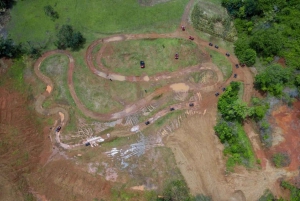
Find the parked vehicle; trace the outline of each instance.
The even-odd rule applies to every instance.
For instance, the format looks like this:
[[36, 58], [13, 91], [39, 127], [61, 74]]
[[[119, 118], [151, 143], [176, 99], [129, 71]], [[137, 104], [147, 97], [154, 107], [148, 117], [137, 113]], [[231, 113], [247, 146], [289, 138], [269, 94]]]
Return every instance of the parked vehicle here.
[[61, 126], [60, 126], [56, 128], [56, 132], [60, 132], [61, 128]]
[[145, 62], [144, 61], [140, 61], [140, 66], [141, 68], [145, 68]]

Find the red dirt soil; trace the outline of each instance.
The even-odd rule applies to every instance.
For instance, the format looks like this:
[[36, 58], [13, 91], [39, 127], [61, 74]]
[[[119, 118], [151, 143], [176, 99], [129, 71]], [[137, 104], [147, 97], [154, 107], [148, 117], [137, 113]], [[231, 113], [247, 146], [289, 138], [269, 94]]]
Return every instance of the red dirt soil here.
[[292, 109], [285, 105], [274, 111], [273, 110], [272, 116], [275, 120], [275, 122], [282, 130], [283, 136], [285, 140], [279, 144], [271, 148], [270, 153], [269, 151], [268, 155], [271, 155], [278, 152], [284, 152], [288, 153], [289, 157], [290, 157], [291, 161], [290, 165], [286, 168], [290, 171], [292, 171], [297, 170], [300, 165], [300, 157], [299, 159], [300, 153], [300, 121], [299, 123], [300, 117], [300, 101], [298, 101], [293, 104], [293, 109]]

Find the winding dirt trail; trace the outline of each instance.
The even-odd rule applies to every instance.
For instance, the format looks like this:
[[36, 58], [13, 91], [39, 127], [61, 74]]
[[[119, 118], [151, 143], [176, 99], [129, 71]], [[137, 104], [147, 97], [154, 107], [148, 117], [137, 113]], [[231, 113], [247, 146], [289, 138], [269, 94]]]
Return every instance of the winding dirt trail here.
[[[191, 0], [186, 7], [180, 23], [190, 28], [187, 30], [182, 32], [179, 25], [178, 29], [175, 32], [163, 34], [136, 34], [116, 35], [94, 41], [86, 50], [85, 59], [90, 71], [101, 78], [121, 81], [136, 82], [140, 82], [157, 81], [177, 77], [188, 74], [192, 72], [197, 72], [205, 70], [213, 70], [217, 75], [217, 82], [210, 85], [199, 84], [181, 83], [188, 86], [189, 91], [198, 92], [202, 91], [207, 92], [211, 92], [206, 96], [207, 100], [211, 100], [215, 96], [213, 91], [217, 91], [222, 86], [229, 84], [234, 79], [231, 77], [223, 83], [223, 73], [212, 63], [204, 63], [189, 67], [170, 73], [160, 73], [153, 76], [126, 76], [111, 72], [102, 65], [101, 61], [101, 57], [107, 43], [119, 41], [155, 38], [179, 38], [188, 39], [189, 35], [194, 32], [193, 28], [188, 25], [188, 19], [191, 8], [195, 0]], [[77, 107], [81, 110], [83, 114], [91, 118], [103, 121], [110, 121], [124, 118], [135, 113], [146, 105], [154, 102], [153, 98], [161, 94], [172, 90], [171, 85], [164, 86], [156, 90], [148, 96], [133, 103], [125, 106], [124, 110], [118, 112], [105, 114], [95, 112], [88, 109], [81, 101], [76, 94], [73, 81], [73, 75], [75, 68], [75, 62], [70, 52], [62, 50], [53, 50], [42, 55], [36, 62], [34, 66], [34, 70], [39, 79], [43, 81], [48, 86], [45, 92], [37, 97], [35, 104], [35, 108], [37, 112], [44, 115], [63, 114], [60, 122], [63, 127], [68, 122], [69, 118], [69, 114], [64, 108], [58, 107], [48, 109], [44, 109], [42, 105], [46, 98], [50, 95], [53, 90], [54, 85], [50, 78], [41, 73], [39, 68], [42, 62], [48, 57], [55, 54], [64, 54], [69, 58], [68, 81], [68, 85], [70, 93]], [[232, 63], [233, 73], [238, 73], [238, 79], [234, 80], [244, 81], [244, 100], [249, 102], [251, 95], [252, 87], [251, 83], [253, 82], [251, 72], [246, 68], [241, 68], [237, 69], [233, 66], [238, 63], [237, 57], [231, 56], [227, 58]], [[206, 54], [203, 50], [206, 47], [225, 55], [227, 51], [221, 48], [216, 49], [208, 45], [209, 42], [202, 39], [196, 36], [193, 42]], [[92, 53], [95, 47], [100, 44], [104, 45], [98, 52], [96, 60], [97, 67], [94, 65]], [[185, 102], [172, 106], [176, 108], [187, 109], [188, 102]], [[65, 148], [70, 148], [70, 146], [62, 145]], [[212, 104], [216, 103], [217, 99], [210, 103]], [[163, 115], [167, 114], [166, 110]], [[59, 136], [55, 137], [59, 140]]]
[[[201, 100], [193, 102], [195, 106], [191, 108], [188, 101], [173, 105], [161, 110], [148, 119], [151, 123], [170, 112], [169, 107], [173, 107], [177, 110], [192, 109], [199, 110], [200, 106], [203, 111], [202, 116], [190, 120], [177, 131], [173, 137], [168, 138], [168, 146], [172, 148], [178, 165], [190, 188], [193, 194], [202, 193], [208, 195], [212, 195], [214, 200], [233, 200], [233, 195], [238, 189], [245, 193], [246, 200], [256, 200], [262, 194], [266, 187], [272, 189], [274, 184], [278, 178], [284, 175], [289, 176], [297, 173], [289, 173], [284, 170], [274, 170], [270, 165], [264, 153], [259, 144], [259, 139], [249, 124], [245, 123], [245, 129], [256, 153], [258, 158], [262, 159], [262, 170], [248, 171], [243, 169], [227, 177], [224, 176], [225, 163], [224, 163], [222, 147], [214, 134], [212, 125], [216, 123], [216, 117], [215, 119], [217, 99], [214, 94], [232, 81], [243, 81], [244, 87], [243, 100], [248, 103], [250, 102], [253, 86], [253, 77], [249, 69], [246, 67], [235, 68], [235, 64], [239, 63], [237, 58], [233, 56], [227, 57], [232, 66], [232, 73], [239, 76], [235, 79], [232, 75], [229, 79], [224, 80], [222, 72], [212, 63], [204, 63], [189, 67], [170, 73], [160, 73], [153, 76], [126, 76], [112, 72], [105, 68], [101, 62], [101, 58], [108, 43], [113, 42], [129, 40], [164, 38], [179, 38], [188, 39], [190, 35], [194, 36], [194, 42], [205, 55], [205, 48], [207, 48], [225, 55], [227, 51], [220, 47], [219, 49], [209, 46], [209, 42], [198, 37], [195, 31], [189, 24], [188, 20], [191, 8], [194, 4], [194, 0], [191, 0], [187, 5], [177, 30], [173, 33], [159, 34], [133, 34], [115, 35], [108, 37], [99, 39], [91, 43], [86, 51], [85, 60], [88, 67], [92, 73], [104, 79], [110, 79], [119, 81], [136, 82], [153, 82], [165, 79], [169, 79], [195, 72], [206, 70], [211, 70], [215, 72], [217, 76], [217, 82], [207, 85], [201, 84], [179, 83], [163, 86], [147, 96], [131, 104], [126, 105], [124, 110], [113, 113], [103, 114], [91, 111], [83, 104], [77, 96], [74, 88], [73, 75], [75, 68], [75, 61], [70, 52], [59, 50], [55, 50], [45, 53], [36, 62], [34, 66], [34, 70], [39, 79], [43, 81], [47, 87], [45, 92], [37, 97], [35, 104], [36, 111], [44, 115], [61, 114], [60, 123], [63, 127], [69, 120], [69, 114], [64, 108], [58, 107], [48, 109], [44, 109], [42, 105], [46, 98], [50, 96], [54, 86], [50, 78], [41, 73], [39, 68], [42, 62], [48, 57], [55, 54], [64, 54], [69, 58], [68, 81], [68, 86], [72, 97], [76, 105], [82, 112], [86, 116], [102, 121], [110, 121], [120, 119], [135, 113], [145, 106], [154, 102], [153, 98], [166, 92], [175, 91], [176, 85], [184, 86], [185, 90], [203, 94]], [[64, 144], [60, 142], [60, 132], [56, 132], [56, 140], [64, 149], [70, 149], [83, 144], [71, 145]], [[96, 65], [94, 64], [93, 51], [98, 44], [103, 44], [96, 56]], [[144, 123], [139, 123], [140, 131], [146, 127]], [[186, 26], [186, 31], [181, 31], [180, 25]]]

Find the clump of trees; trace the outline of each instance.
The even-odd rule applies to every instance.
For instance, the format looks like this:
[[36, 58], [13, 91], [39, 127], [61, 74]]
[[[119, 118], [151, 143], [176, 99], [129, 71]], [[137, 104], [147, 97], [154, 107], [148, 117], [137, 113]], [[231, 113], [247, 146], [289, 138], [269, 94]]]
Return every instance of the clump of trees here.
[[77, 50], [82, 47], [85, 42], [85, 39], [82, 34], [78, 31], [74, 31], [72, 27], [69, 25], [63, 25], [60, 29], [57, 35], [58, 41], [57, 39], [56, 45], [58, 49], [63, 49], [70, 48], [73, 50]]
[[247, 117], [251, 117], [256, 111], [249, 107], [243, 102], [239, 99], [238, 95], [240, 88], [240, 82], [231, 82], [227, 88], [218, 101], [218, 109], [221, 115], [214, 129], [221, 142], [225, 145], [224, 154], [228, 156], [228, 159], [226, 165], [228, 170], [232, 171], [235, 164], [243, 164], [247, 166], [252, 166], [254, 162], [254, 155], [252, 150], [251, 145], [242, 126], [243, 121]]
[[278, 64], [273, 64], [266, 68], [262, 73], [258, 74], [255, 78], [255, 87], [260, 90], [271, 93], [272, 95], [277, 96], [281, 95], [283, 89], [288, 83], [291, 80], [292, 74], [291, 70], [287, 68], [284, 68]]
[[15, 0], [0, 0], [0, 12], [3, 11], [4, 11], [12, 6], [15, 2]]
[[46, 15], [50, 17], [52, 21], [54, 21], [59, 18], [58, 12], [55, 11], [51, 5], [48, 5], [44, 7], [44, 11]]
[[265, 103], [256, 97], [252, 101], [252, 106], [250, 107], [239, 99], [238, 95], [240, 88], [241, 83], [237, 82], [231, 82], [224, 93], [221, 96], [218, 101], [218, 110], [221, 116], [218, 121], [214, 129], [221, 142], [225, 145], [224, 154], [228, 156], [227, 165], [227, 169], [231, 171], [235, 164], [243, 164], [247, 166], [252, 166], [255, 160], [254, 154], [249, 140], [242, 126], [243, 122], [246, 118], [251, 118], [255, 120], [255, 121], [259, 121], [263, 119], [266, 113], [269, 108], [269, 104]]
[[2, 37], [0, 37], [0, 58], [4, 57], [13, 58], [18, 56], [23, 53], [22, 48], [22, 46], [20, 44], [16, 45], [13, 41], [12, 39], [5, 39]]
[[284, 57], [287, 66], [290, 68], [299, 70], [300, 68], [299, 58], [300, 52], [300, 42], [299, 38], [300, 32], [300, 23], [298, 19], [300, 18], [300, 6], [299, 1], [273, 0], [274, 1], [266, 0], [222, 0], [222, 4], [227, 10], [234, 20], [234, 24], [238, 34], [238, 40], [234, 43], [235, 47], [235, 53], [240, 61], [250, 66], [255, 63], [255, 56], [260, 57], [264, 64], [270, 64], [273, 60], [274, 56]]

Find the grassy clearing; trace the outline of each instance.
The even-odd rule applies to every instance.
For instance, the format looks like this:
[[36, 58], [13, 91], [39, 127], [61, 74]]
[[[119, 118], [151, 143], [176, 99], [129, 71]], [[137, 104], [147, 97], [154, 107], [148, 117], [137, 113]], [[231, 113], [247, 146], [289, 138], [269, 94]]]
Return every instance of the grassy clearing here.
[[[151, 75], [155, 74], [159, 72], [171, 72], [183, 67], [194, 65], [200, 62], [201, 53], [198, 49], [197, 45], [190, 41], [182, 39], [149, 39], [147, 40], [136, 40], [126, 41], [114, 43], [104, 52], [104, 56], [102, 59], [105, 66], [115, 72], [125, 75], [134, 75], [139, 76], [143, 74]], [[140, 67], [140, 62], [141, 60], [145, 61], [146, 68], [142, 69]], [[179, 55], [179, 59], [175, 61], [174, 56], [177, 52]]]
[[207, 48], [206, 49], [212, 56], [212, 60], [214, 64], [216, 64], [223, 74], [224, 75], [224, 79], [228, 79], [231, 76], [232, 72], [232, 68], [231, 64], [226, 57], [226, 56], [219, 53], [215, 51], [211, 50]]
[[89, 109], [97, 112], [104, 113], [121, 110], [124, 106], [124, 105], [132, 102], [137, 100], [137, 96], [138, 88], [136, 83], [124, 82], [115, 81], [111, 82], [111, 80], [103, 79], [91, 73], [86, 65], [84, 60], [83, 53], [74, 53], [76, 60], [76, 68], [75, 72], [73, 76], [74, 80], [74, 85], [77, 95], [84, 105]]
[[200, 83], [198, 82], [204, 83], [208, 82], [210, 80], [216, 80], [217, 78], [217, 76], [215, 72], [214, 71], [206, 70], [205, 71], [199, 72], [195, 72], [190, 74], [189, 80], [195, 83]]
[[175, 110], [177, 111], [173, 111], [162, 117], [157, 120], [154, 124], [155, 127], [159, 128], [163, 126], [168, 120], [172, 120], [173, 118], [178, 116], [182, 114], [184, 112], [181, 110]]
[[68, 65], [69, 61], [67, 57], [68, 56], [63, 55], [54, 55], [45, 59], [43, 63], [41, 64], [40, 68], [41, 72], [47, 76], [53, 81], [54, 87], [53, 92], [50, 98], [47, 102], [46, 100], [44, 104], [50, 106], [49, 100], [52, 100], [54, 102], [56, 102], [62, 105], [71, 106], [75, 106], [75, 104], [68, 89], [67, 80]]
[[65, 55], [61, 55], [57, 54], [59, 55], [54, 55], [47, 58], [43, 62], [40, 67], [41, 72], [47, 76], [53, 81], [54, 87], [53, 91], [50, 97], [46, 99], [47, 100], [43, 103], [43, 107], [50, 108], [56, 104], [63, 106], [68, 108], [69, 116], [69, 121], [65, 129], [69, 132], [75, 131], [77, 128], [77, 119], [78, 115], [83, 118], [82, 112], [77, 109], [69, 90], [67, 83], [68, 59]]
[[[8, 31], [16, 42], [23, 42], [32, 41], [41, 44], [49, 44], [49, 48], [53, 47], [52, 43], [55, 39], [56, 32], [59, 26], [66, 24], [70, 24], [77, 30], [83, 33], [88, 42], [97, 38], [102, 35], [125, 32], [127, 33], [138, 32], [169, 32], [174, 30], [179, 23], [185, 7], [189, 0], [175, 0], [149, 7], [145, 6], [140, 6], [137, 0], [128, 0], [124, 1], [110, 0], [100, 0], [80, 1], [68, 0], [52, 2], [45, 0], [33, 0], [31, 1], [18, 1], [11, 11], [11, 20], [8, 25]], [[50, 4], [59, 15], [59, 19], [52, 21], [44, 12], [44, 7]]]
[[244, 83], [242, 82], [241, 81], [239, 86], [240, 88], [238, 93], [238, 97], [241, 101], [243, 99], [244, 89]]

